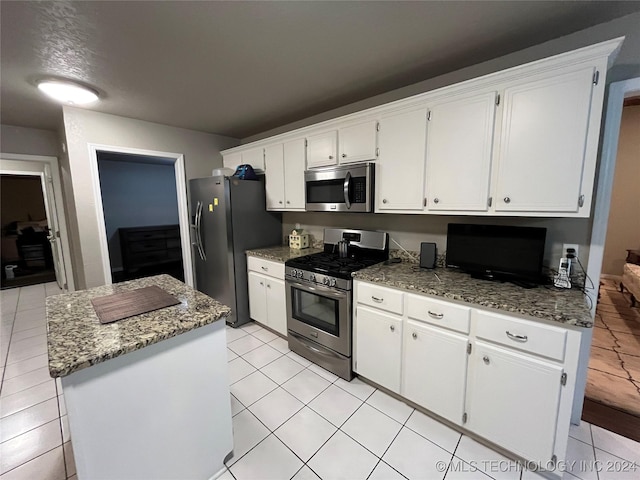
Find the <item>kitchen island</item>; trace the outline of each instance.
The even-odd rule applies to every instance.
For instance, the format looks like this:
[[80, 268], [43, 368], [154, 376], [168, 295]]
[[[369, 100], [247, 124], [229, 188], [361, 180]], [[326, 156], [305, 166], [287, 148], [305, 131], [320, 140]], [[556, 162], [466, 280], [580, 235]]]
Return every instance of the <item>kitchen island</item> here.
[[[233, 449], [226, 343], [225, 318], [230, 312], [229, 308], [168, 275], [160, 275], [46, 298], [49, 368], [51, 377], [61, 377], [73, 445], [78, 477], [92, 479], [139, 478], [170, 479], [205, 479], [215, 477], [224, 467], [223, 462]], [[90, 299], [157, 285], [178, 299], [180, 304], [106, 324], [100, 324]]]

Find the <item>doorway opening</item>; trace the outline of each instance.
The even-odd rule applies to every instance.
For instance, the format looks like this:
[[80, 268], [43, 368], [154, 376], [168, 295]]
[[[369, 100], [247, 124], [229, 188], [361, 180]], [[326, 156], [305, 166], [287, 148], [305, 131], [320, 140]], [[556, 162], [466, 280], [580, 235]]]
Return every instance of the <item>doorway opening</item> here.
[[168, 274], [182, 281], [186, 278], [185, 274], [179, 203], [175, 166], [177, 158], [97, 150], [96, 155], [105, 232], [111, 281], [115, 283], [160, 274]]
[[[603, 162], [598, 188], [599, 199], [596, 207], [592, 237], [592, 251], [600, 267], [591, 271], [592, 278], [599, 279], [599, 286], [588, 366], [582, 418], [588, 422], [640, 442], [640, 303], [632, 300], [640, 295], [640, 225], [637, 220], [640, 209], [640, 92], [640, 78], [611, 85], [610, 96], [603, 148]], [[621, 282], [628, 284], [621, 291]]]
[[0, 172], [1, 212], [0, 218], [1, 248], [1, 288], [10, 288], [56, 281], [60, 289], [74, 291], [74, 285], [70, 257], [69, 241], [66, 228], [66, 222], [62, 208], [62, 193], [57, 158], [52, 157], [10, 154], [2, 153], [0, 161]]
[[50, 229], [46, 214], [41, 178], [37, 175], [24, 175], [2, 174], [0, 178], [1, 206], [1, 222], [2, 288], [11, 288], [55, 281], [55, 273], [51, 245], [49, 241]]

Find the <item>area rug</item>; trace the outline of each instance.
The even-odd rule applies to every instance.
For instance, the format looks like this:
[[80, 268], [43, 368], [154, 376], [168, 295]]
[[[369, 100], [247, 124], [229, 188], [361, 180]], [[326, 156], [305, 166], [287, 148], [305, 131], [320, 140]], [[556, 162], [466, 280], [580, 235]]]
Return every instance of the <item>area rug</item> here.
[[602, 279], [600, 287], [600, 297], [597, 307], [585, 397], [592, 400], [635, 416], [640, 417], [640, 307], [630, 308], [630, 294], [619, 292], [619, 284], [609, 279]]

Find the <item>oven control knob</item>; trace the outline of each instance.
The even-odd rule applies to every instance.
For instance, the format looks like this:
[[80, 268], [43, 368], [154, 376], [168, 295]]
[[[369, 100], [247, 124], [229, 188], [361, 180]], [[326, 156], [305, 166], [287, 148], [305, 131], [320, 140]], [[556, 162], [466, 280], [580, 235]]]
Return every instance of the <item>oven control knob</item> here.
[[297, 270], [296, 269], [292, 269], [290, 272], [290, 273], [295, 279], [297, 272]]
[[326, 277], [324, 277], [323, 280], [323, 284], [325, 285], [329, 285], [329, 279]]
[[298, 270], [297, 273], [298, 278], [303, 278], [303, 272], [302, 270]]
[[309, 281], [313, 281], [314, 282], [316, 281], [316, 277], [313, 273], [309, 275]]
[[334, 287], [336, 286], [336, 279], [333, 279], [333, 277], [330, 281], [329, 286]]

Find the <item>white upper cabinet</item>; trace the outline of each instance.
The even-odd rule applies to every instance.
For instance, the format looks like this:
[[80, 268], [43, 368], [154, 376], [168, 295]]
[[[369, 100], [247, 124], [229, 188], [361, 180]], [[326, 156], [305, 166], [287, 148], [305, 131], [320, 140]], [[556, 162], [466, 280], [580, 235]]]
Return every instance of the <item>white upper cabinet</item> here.
[[[505, 89], [499, 153], [497, 157], [497, 173], [495, 210], [505, 212], [553, 212], [576, 213], [579, 209], [584, 164], [592, 98], [594, 68], [590, 66], [572, 71], [558, 72]], [[590, 132], [595, 136], [599, 132]], [[593, 177], [593, 171], [588, 174]]]
[[270, 145], [265, 148], [266, 190], [266, 204], [268, 210], [305, 210], [304, 186], [305, 154], [305, 139], [297, 139], [280, 144]]
[[356, 162], [363, 162], [376, 160], [377, 154], [377, 130], [378, 122], [374, 120], [348, 126], [339, 129], [339, 163], [342, 164]]
[[337, 165], [338, 161], [337, 148], [337, 130], [332, 130], [320, 134], [307, 137], [307, 167], [310, 168]]
[[238, 165], [247, 164], [251, 165], [255, 171], [264, 172], [265, 168], [264, 159], [264, 149], [261, 147], [257, 148], [254, 148], [239, 152], [224, 155], [223, 162], [224, 167], [233, 169], [235, 171]]
[[430, 108], [429, 117], [426, 162], [426, 190], [427, 206], [429, 211], [487, 211], [489, 204], [489, 189], [496, 101], [497, 95], [495, 91], [474, 96], [456, 99], [435, 105]]
[[276, 144], [265, 147], [265, 173], [266, 206], [268, 210], [279, 210], [285, 208], [285, 181], [284, 158], [284, 150], [282, 144]]
[[285, 208], [288, 210], [304, 210], [305, 206], [305, 192], [304, 173], [306, 164], [305, 157], [305, 140], [301, 138], [284, 143], [284, 178], [285, 200]]
[[422, 211], [423, 203], [427, 118], [427, 108], [416, 109], [392, 114], [380, 118], [379, 145], [380, 150], [376, 170], [376, 186], [375, 190], [376, 204], [376, 211], [382, 212], [395, 211]]

